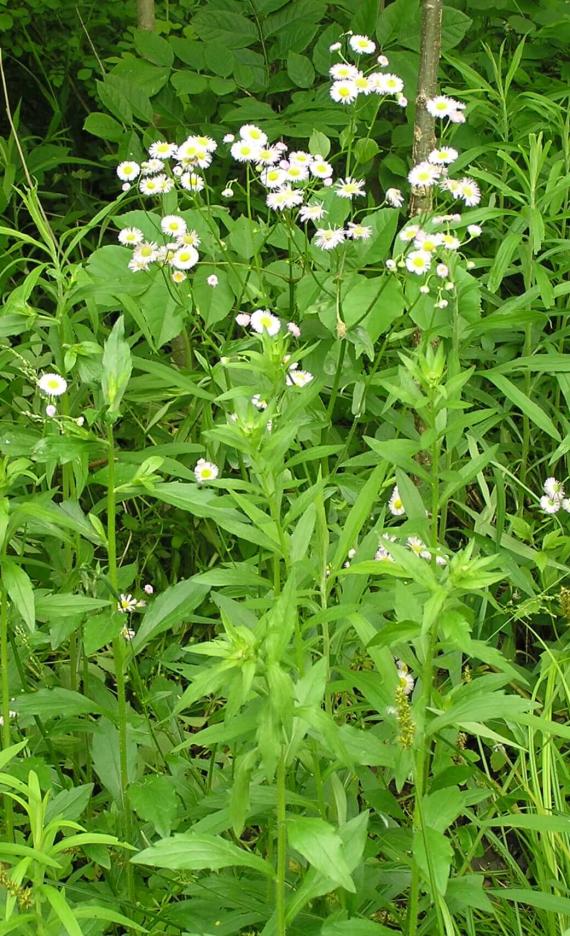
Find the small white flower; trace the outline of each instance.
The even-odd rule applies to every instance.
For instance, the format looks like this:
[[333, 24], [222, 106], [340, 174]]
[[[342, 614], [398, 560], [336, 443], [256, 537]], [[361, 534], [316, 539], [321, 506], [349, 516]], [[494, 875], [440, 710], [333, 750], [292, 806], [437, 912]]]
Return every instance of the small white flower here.
[[547, 495], [545, 495], [540, 498], [540, 506], [543, 511], [549, 514], [553, 514], [557, 513], [560, 509], [563, 501], [559, 498], [555, 497], [554, 498]]
[[414, 680], [410, 673], [409, 673], [405, 664], [400, 664], [398, 667], [398, 674], [399, 684], [406, 695], [410, 695], [414, 688]]
[[167, 177], [161, 174], [159, 175], [145, 178], [140, 181], [139, 187], [141, 194], [148, 195], [156, 195], [161, 194], [164, 190], [164, 185]]
[[46, 373], [39, 378], [38, 383], [39, 390], [46, 395], [51, 397], [60, 396], [66, 392], [67, 388], [67, 381], [59, 375], [54, 373]]
[[131, 190], [131, 184], [126, 182], [122, 184], [121, 189], [125, 193]]
[[136, 247], [133, 253], [133, 258], [135, 261], [142, 262], [148, 265], [153, 262], [158, 258], [158, 247], [156, 243], [152, 242], [144, 242]]
[[303, 203], [303, 195], [301, 191], [296, 191], [289, 186], [285, 186], [267, 195], [266, 203], [269, 208], [279, 211], [291, 208]]
[[448, 301], [444, 299], [440, 299], [436, 304], [436, 308], [444, 309], [448, 307]]
[[455, 161], [458, 157], [458, 151], [450, 147], [441, 147], [443, 148], [436, 149], [430, 152], [428, 156], [428, 161], [433, 164], [438, 165], [446, 165]]
[[451, 118], [451, 115], [463, 109], [464, 105], [460, 102], [452, 98], [442, 95], [440, 95], [426, 102], [426, 108], [432, 116], [442, 118]]
[[235, 141], [235, 135], [231, 133], [226, 133], [223, 138], [223, 142], [227, 144], [232, 143]]
[[335, 102], [343, 104], [351, 104], [357, 99], [358, 91], [354, 81], [349, 79], [344, 79], [333, 83], [330, 90], [331, 97]]
[[565, 497], [564, 485], [553, 477], [548, 477], [544, 483], [543, 489], [546, 495], [552, 498], [557, 498], [561, 499]]
[[365, 184], [364, 180], [358, 180], [348, 177], [347, 178], [338, 180], [335, 190], [338, 196], [347, 199], [351, 199], [355, 197], [364, 196], [365, 193], [363, 189]]
[[292, 322], [288, 322], [286, 327], [290, 334], [294, 337], [298, 339], [301, 335], [301, 331], [298, 325]]
[[137, 178], [140, 172], [140, 168], [139, 164], [133, 161], [122, 161], [117, 168], [117, 174], [120, 180], [126, 182], [132, 181]]
[[236, 315], [235, 320], [238, 325], [245, 327], [249, 325], [251, 317], [248, 313], [241, 312]]
[[304, 387], [313, 380], [313, 375], [307, 371], [291, 367], [288, 372], [286, 379], [287, 385], [291, 386]]
[[397, 75], [390, 73], [375, 72], [369, 78], [372, 89], [375, 93], [382, 94], [392, 94], [397, 95], [402, 93], [404, 85], [402, 79]]
[[137, 246], [145, 239], [142, 231], [134, 226], [129, 228], [125, 228], [120, 231], [118, 235], [118, 242], [125, 246]]
[[436, 268], [436, 273], [439, 278], [447, 278], [449, 271], [447, 265], [443, 263], [439, 263]]
[[393, 557], [386, 547], [380, 545], [377, 550], [374, 557], [375, 561], [386, 561], [393, 562], [395, 561]]
[[402, 193], [399, 189], [395, 188], [389, 188], [386, 192], [385, 196], [386, 200], [392, 207], [399, 208], [403, 205], [404, 201], [404, 197]]
[[416, 187], [429, 188], [436, 182], [440, 174], [440, 169], [425, 160], [412, 168], [408, 174], [408, 180], [412, 186]]
[[423, 231], [419, 231], [418, 234], [414, 240], [414, 246], [430, 253], [435, 252], [442, 243], [442, 235], [438, 233], [430, 234]]
[[180, 183], [183, 188], [188, 191], [199, 192], [203, 190], [206, 185], [202, 176], [194, 172], [185, 172], [180, 178]]
[[290, 164], [300, 165], [308, 167], [312, 162], [314, 158], [311, 154], [305, 151], [292, 151], [289, 155], [288, 159]]
[[332, 165], [320, 156], [315, 156], [310, 166], [310, 172], [314, 177], [322, 179], [329, 179], [333, 173], [333, 169]]
[[375, 43], [366, 36], [357, 34], [351, 36], [349, 40], [349, 44], [352, 50], [358, 54], [371, 54], [375, 52], [376, 48]]
[[409, 242], [415, 239], [420, 231], [420, 227], [417, 225], [408, 225], [400, 231], [398, 236], [401, 240], [405, 242]]
[[141, 163], [141, 175], [154, 175], [160, 173], [164, 170], [164, 162], [159, 159], [150, 159], [152, 160], [145, 161]]
[[167, 215], [161, 219], [161, 229], [164, 234], [171, 235], [176, 238], [181, 237], [186, 233], [187, 229], [186, 223], [182, 217], [175, 215]]
[[263, 169], [259, 177], [261, 182], [266, 188], [273, 189], [278, 189], [283, 185], [286, 179], [286, 171], [279, 167], [274, 166]]
[[329, 52], [333, 53], [339, 51], [342, 47], [342, 46], [341, 42], [336, 41], [338, 42], [332, 43], [329, 47]]
[[564, 511], [569, 512], [570, 512], [570, 498], [563, 498], [561, 502], [561, 506]]
[[154, 589], [153, 585], [149, 583], [144, 585], [144, 592], [148, 595], [153, 595], [154, 591]]
[[426, 284], [422, 284], [422, 286], [420, 286], [420, 293], [425, 295], [429, 294], [430, 290], [429, 286]]
[[133, 272], [147, 271], [149, 268], [149, 262], [141, 259], [137, 259], [134, 255], [128, 263], [128, 269]]
[[457, 193], [458, 197], [462, 199], [468, 207], [476, 206], [481, 201], [481, 196], [479, 188], [476, 182], [469, 178], [465, 177], [459, 181], [459, 187]]
[[57, 413], [57, 409], [55, 405], [52, 404], [48, 404], [45, 409], [46, 416], [50, 418], [51, 418], [55, 417]]
[[241, 127], [239, 131], [241, 139], [255, 144], [259, 147], [266, 146], [268, 138], [266, 134], [258, 127], [252, 124], [246, 124]]
[[335, 81], [352, 80], [356, 78], [359, 74], [359, 70], [354, 65], [342, 62], [334, 64], [329, 70], [329, 73]]
[[216, 274], [211, 274], [207, 279], [207, 284], [211, 287], [216, 287], [218, 284], [218, 278]]
[[393, 516], [400, 516], [405, 514], [405, 508], [402, 500], [400, 496], [397, 484], [393, 489], [392, 493], [390, 497], [388, 506], [390, 511]]
[[298, 182], [306, 180], [309, 176], [309, 169], [307, 166], [300, 164], [290, 164], [288, 168], [284, 170], [286, 179], [292, 182]]
[[234, 193], [233, 189], [229, 187], [227, 187], [223, 189], [221, 193], [222, 197], [229, 198], [233, 197]]
[[258, 309], [252, 313], [250, 320], [250, 324], [254, 331], [260, 334], [265, 332], [272, 337], [278, 334], [281, 326], [281, 321], [268, 310], [262, 309]]
[[193, 246], [189, 245], [180, 248], [177, 250], [171, 260], [171, 265], [178, 270], [186, 270], [196, 265], [199, 259], [199, 255], [196, 249]]
[[180, 270], [174, 270], [171, 275], [171, 280], [177, 284], [181, 284], [183, 282], [187, 279], [187, 275], [184, 271]]
[[408, 103], [408, 99], [401, 93], [396, 95], [396, 104], [402, 108], [403, 108], [407, 107]]
[[206, 481], [214, 480], [218, 477], [219, 471], [218, 467], [213, 463], [200, 458], [197, 463], [194, 470], [194, 474], [197, 482], [202, 483]]
[[117, 604], [117, 610], [123, 613], [129, 613], [133, 611], [137, 608], [137, 600], [130, 594], [122, 594], [119, 596], [119, 600]]
[[318, 204], [306, 205], [300, 208], [299, 215], [300, 221], [304, 223], [310, 220], [313, 221], [322, 219], [326, 213], [326, 211], [321, 203]]
[[472, 238], [479, 237], [482, 233], [482, 227], [476, 224], [472, 224], [467, 226], [467, 231]]
[[442, 244], [446, 249], [451, 250], [457, 250], [460, 246], [460, 241], [456, 236], [448, 234], [442, 234]]
[[254, 407], [259, 410], [263, 411], [267, 409], [268, 405], [267, 401], [261, 398], [260, 394], [256, 394], [251, 397], [251, 402]]
[[387, 271], [388, 269], [391, 273], [397, 269], [397, 265], [396, 261], [392, 259], [388, 259], [385, 264]]
[[429, 269], [431, 264], [431, 256], [429, 252], [422, 250], [416, 250], [409, 253], [406, 258], [405, 263], [408, 270], [417, 275], [421, 275]]
[[346, 236], [351, 239], [356, 240], [365, 240], [369, 239], [372, 233], [372, 228], [368, 226], [356, 223], [348, 222]]
[[314, 240], [316, 246], [324, 250], [332, 250], [341, 244], [345, 238], [345, 231], [341, 228], [318, 228]]
[[247, 140], [241, 139], [232, 144], [230, 152], [233, 158], [240, 162], [257, 162], [261, 147], [253, 142]]
[[165, 141], [158, 141], [150, 145], [148, 152], [151, 157], [163, 160], [174, 156], [177, 151], [177, 145], [173, 143], [169, 143]]

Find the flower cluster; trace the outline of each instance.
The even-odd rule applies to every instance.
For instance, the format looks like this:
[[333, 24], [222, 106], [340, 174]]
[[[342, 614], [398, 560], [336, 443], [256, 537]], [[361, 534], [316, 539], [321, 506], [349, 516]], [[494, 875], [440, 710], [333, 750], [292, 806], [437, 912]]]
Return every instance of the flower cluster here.
[[[249, 327], [257, 334], [275, 337], [280, 333], [282, 325], [281, 320], [267, 309], [258, 309], [251, 313], [239, 312], [235, 319], [237, 324], [243, 327]], [[290, 362], [290, 356], [286, 355], [283, 362], [287, 367], [286, 386], [304, 387], [313, 380], [313, 375], [308, 371], [300, 369], [296, 362]], [[296, 338], [300, 338], [300, 329], [294, 322], [288, 322], [286, 328], [288, 333]]]
[[140, 163], [129, 160], [121, 162], [117, 168], [117, 175], [123, 183], [123, 190], [128, 192], [133, 182], [138, 181], [139, 192], [144, 195], [165, 195], [174, 188], [176, 178], [182, 188], [192, 192], [201, 191], [204, 187], [204, 181], [200, 172], [211, 164], [213, 154], [218, 145], [211, 137], [191, 135], [180, 145], [163, 141], [154, 142], [148, 149], [149, 159]]
[[[437, 566], [443, 566], [447, 565], [447, 558], [442, 554], [438, 553], [434, 554], [420, 538], [416, 536], [410, 536], [406, 538], [404, 545], [415, 555], [430, 562], [434, 557]], [[393, 557], [389, 550], [387, 544], [391, 542], [394, 543], [399, 541], [395, 535], [384, 533], [374, 558], [378, 561], [394, 561]], [[388, 509], [393, 516], [399, 517], [405, 515], [405, 507], [397, 485], [393, 489], [388, 504]]]
[[[432, 274], [420, 288], [421, 293], [429, 294], [431, 285], [436, 287], [436, 307], [445, 308], [449, 305], [446, 293], [454, 291], [454, 285], [450, 278], [450, 258], [458, 253], [463, 246], [482, 234], [482, 228], [474, 223], [467, 226], [465, 239], [461, 240], [457, 235], [457, 231], [449, 226], [460, 224], [461, 214], [452, 214], [434, 217], [422, 227], [416, 224], [408, 224], [399, 232], [398, 239], [405, 245], [396, 257], [386, 261], [386, 268], [392, 272], [401, 267], [418, 276]], [[436, 229], [443, 226], [443, 231]]]
[[164, 241], [160, 246], [158, 242], [145, 240], [143, 232], [135, 227], [123, 228], [118, 235], [119, 244], [133, 248], [133, 254], [128, 266], [132, 272], [147, 271], [153, 263], [170, 268], [173, 282], [180, 283], [186, 279], [186, 271], [198, 264], [199, 256], [197, 248], [201, 242], [195, 230], [188, 230], [186, 222], [180, 215], [167, 215], [160, 220], [160, 235]]
[[[334, 64], [329, 71], [332, 81], [330, 95], [333, 101], [345, 105], [354, 103], [360, 95], [366, 96], [373, 95], [384, 97], [393, 96], [399, 106], [405, 107], [408, 103], [403, 93], [404, 85], [402, 80], [398, 75], [377, 70], [377, 66], [384, 69], [390, 64], [385, 55], [378, 56], [373, 66], [364, 71], [348, 61], [343, 55], [341, 61]], [[366, 35], [350, 35], [347, 45], [347, 53], [359, 56], [364, 54], [373, 55], [376, 50], [375, 43]], [[331, 52], [342, 52], [342, 43], [335, 43], [329, 47]]]
[[570, 513], [570, 499], [565, 496], [564, 488], [562, 483], [557, 481], [554, 477], [548, 477], [543, 486], [544, 494], [540, 499], [540, 506], [543, 511], [549, 514], [553, 514], [558, 513], [561, 509]]

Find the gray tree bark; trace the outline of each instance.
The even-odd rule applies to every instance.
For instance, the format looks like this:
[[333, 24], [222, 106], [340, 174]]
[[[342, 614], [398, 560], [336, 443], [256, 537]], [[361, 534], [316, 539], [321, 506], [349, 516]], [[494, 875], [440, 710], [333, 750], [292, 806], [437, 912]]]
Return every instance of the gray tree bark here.
[[137, 24], [139, 29], [153, 31], [155, 26], [155, 4], [154, 0], [137, 0]]
[[[413, 159], [413, 166], [426, 159], [435, 146], [435, 120], [426, 109], [426, 102], [435, 96], [437, 91], [437, 77], [441, 48], [441, 37], [443, 0], [421, 0], [421, 12], [422, 16], [421, 29], [420, 61], [414, 130]], [[418, 189], [413, 191], [410, 203], [410, 214], [414, 215], [430, 209], [432, 200], [430, 190]]]

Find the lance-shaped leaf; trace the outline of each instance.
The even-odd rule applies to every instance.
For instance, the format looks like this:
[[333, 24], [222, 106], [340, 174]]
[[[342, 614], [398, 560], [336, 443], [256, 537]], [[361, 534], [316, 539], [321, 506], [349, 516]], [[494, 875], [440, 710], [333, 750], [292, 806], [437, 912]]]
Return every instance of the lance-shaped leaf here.
[[118, 417], [120, 404], [130, 379], [132, 368], [132, 361], [130, 347], [124, 336], [124, 320], [122, 316], [117, 319], [108, 338], [105, 343], [102, 361], [103, 370], [102, 383], [102, 390], [105, 403], [108, 408], [108, 414], [115, 421]]

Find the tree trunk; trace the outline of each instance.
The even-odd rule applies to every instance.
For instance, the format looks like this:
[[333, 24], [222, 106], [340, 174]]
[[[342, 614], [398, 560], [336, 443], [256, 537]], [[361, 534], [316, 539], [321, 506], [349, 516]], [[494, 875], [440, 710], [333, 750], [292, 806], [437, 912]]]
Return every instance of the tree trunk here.
[[137, 24], [139, 29], [153, 31], [155, 26], [155, 4], [154, 0], [137, 0]]
[[[437, 94], [437, 75], [440, 56], [443, 0], [422, 0], [422, 11], [420, 61], [414, 130], [413, 161], [414, 166], [425, 160], [435, 145], [435, 120], [426, 109], [426, 102]], [[431, 209], [431, 190], [414, 189], [410, 204], [410, 214], [414, 215]]]

